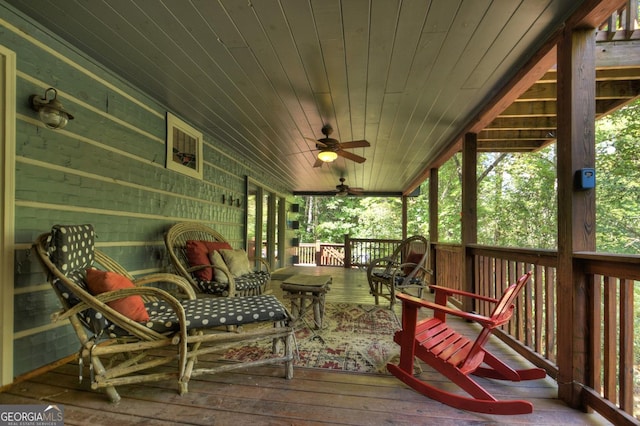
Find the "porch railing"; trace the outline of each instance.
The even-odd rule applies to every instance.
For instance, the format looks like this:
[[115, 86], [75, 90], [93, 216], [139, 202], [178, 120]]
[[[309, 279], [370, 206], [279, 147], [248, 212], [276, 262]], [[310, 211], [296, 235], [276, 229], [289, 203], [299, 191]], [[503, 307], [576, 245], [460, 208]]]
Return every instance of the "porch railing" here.
[[296, 260], [295, 264], [302, 265], [327, 266], [333, 266], [349, 268], [366, 268], [370, 260], [391, 255], [401, 242], [401, 240], [389, 239], [365, 239], [351, 238], [346, 234], [344, 244], [334, 243], [300, 243], [295, 252]]
[[317, 243], [300, 243], [298, 247], [295, 248], [295, 258], [294, 264], [298, 265], [319, 266], [326, 266], [345, 267], [345, 248], [343, 244], [327, 243], [315, 242]]

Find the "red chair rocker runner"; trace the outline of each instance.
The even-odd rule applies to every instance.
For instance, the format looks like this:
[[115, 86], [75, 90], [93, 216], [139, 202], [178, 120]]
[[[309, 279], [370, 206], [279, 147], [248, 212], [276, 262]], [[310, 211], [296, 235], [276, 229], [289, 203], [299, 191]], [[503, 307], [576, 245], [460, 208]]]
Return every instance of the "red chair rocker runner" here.
[[[515, 370], [508, 366], [484, 348], [493, 330], [509, 321], [514, 311], [513, 303], [522, 288], [531, 276], [530, 272], [521, 277], [518, 281], [507, 288], [500, 299], [491, 298], [437, 286], [430, 286], [436, 291], [434, 303], [403, 294], [396, 295], [403, 302], [402, 319], [402, 330], [397, 331], [394, 340], [401, 346], [400, 365], [387, 364], [388, 370], [403, 382], [426, 396], [456, 408], [477, 412], [509, 415], [531, 413], [534, 407], [529, 401], [517, 400], [499, 401], [473, 379], [471, 375], [495, 379], [518, 381], [545, 378], [545, 370], [538, 368]], [[470, 397], [445, 391], [432, 386], [413, 375], [413, 363], [416, 356], [468, 393]], [[464, 312], [446, 306], [449, 295], [458, 295], [496, 304], [490, 317]], [[446, 315], [452, 315], [479, 323], [483, 327], [476, 340], [472, 341], [450, 328], [446, 322]], [[434, 310], [434, 317], [418, 321], [418, 310], [423, 307]]]

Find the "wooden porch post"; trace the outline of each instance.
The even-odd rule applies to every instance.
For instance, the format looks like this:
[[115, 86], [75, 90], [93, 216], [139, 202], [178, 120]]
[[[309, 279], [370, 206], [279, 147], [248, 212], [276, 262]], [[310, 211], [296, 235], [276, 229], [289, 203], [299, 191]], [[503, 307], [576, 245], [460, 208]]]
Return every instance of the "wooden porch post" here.
[[408, 205], [407, 196], [403, 195], [401, 196], [402, 206], [402, 239], [404, 240], [409, 237], [408, 236], [407, 226], [408, 218]]
[[580, 251], [595, 251], [595, 190], [576, 190], [574, 183], [574, 177], [577, 171], [586, 167], [594, 167], [595, 161], [595, 34], [593, 28], [567, 31], [558, 46], [557, 122], [558, 215], [557, 317], [558, 367], [559, 398], [575, 408], [585, 408], [581, 399], [581, 387], [588, 379], [589, 357], [587, 297], [586, 275], [574, 265], [573, 253]]
[[[430, 242], [438, 242], [439, 235], [438, 228], [439, 224], [438, 213], [439, 203], [438, 205], [439, 195], [439, 191], [438, 168], [431, 168], [429, 175], [429, 238]], [[435, 279], [437, 275], [436, 248], [432, 243], [431, 246], [431, 252], [429, 255], [429, 260], [430, 264], [428, 266], [433, 272], [432, 283], [439, 284]]]
[[[473, 133], [467, 133], [464, 138], [462, 152], [462, 222], [461, 226], [463, 255], [464, 260], [463, 265], [464, 270], [462, 271], [463, 287], [468, 292], [475, 292], [473, 266], [473, 258], [466, 255], [467, 249], [467, 245], [472, 244], [477, 242], [477, 134]], [[468, 311], [474, 310], [473, 302], [465, 298], [463, 310]]]
[[438, 215], [438, 210], [439, 206], [438, 204], [439, 196], [438, 187], [439, 187], [438, 174], [439, 168], [431, 168], [429, 176], [429, 240], [433, 242], [437, 242], [439, 237], [438, 228], [439, 224]]

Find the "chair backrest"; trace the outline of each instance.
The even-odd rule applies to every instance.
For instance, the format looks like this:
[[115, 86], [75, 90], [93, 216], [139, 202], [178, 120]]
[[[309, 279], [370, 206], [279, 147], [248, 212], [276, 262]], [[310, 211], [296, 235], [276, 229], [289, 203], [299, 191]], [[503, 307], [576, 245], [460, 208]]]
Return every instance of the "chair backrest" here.
[[492, 320], [496, 323], [496, 327], [508, 322], [513, 314], [514, 308], [514, 302], [517, 297], [533, 273], [529, 271], [518, 279], [516, 283], [510, 285], [503, 293], [499, 301], [494, 308], [490, 316]]
[[414, 264], [418, 266], [406, 266], [403, 271], [406, 276], [412, 275], [421, 274], [424, 269], [429, 269], [429, 265], [430, 243], [424, 236], [416, 235], [406, 239], [403, 243], [403, 251], [401, 259], [401, 263], [408, 264]]
[[490, 316], [493, 323], [491, 326], [484, 326], [464, 360], [459, 368], [464, 371], [468, 370], [470, 371], [475, 369], [483, 362], [484, 354], [483, 348], [494, 329], [506, 323], [511, 319], [514, 309], [514, 302], [520, 292], [533, 273], [530, 271], [518, 278], [517, 282], [507, 287], [496, 304]]
[[[95, 233], [92, 225], [88, 224], [81, 225], [54, 225], [50, 233], [43, 234], [34, 242], [34, 247], [47, 274], [49, 280], [65, 311], [73, 307], [82, 301], [92, 297], [87, 289], [85, 281], [86, 269], [92, 267], [96, 256], [95, 245]], [[93, 310], [89, 310], [78, 313], [77, 318], [86, 328], [98, 334], [108, 326], [108, 322]]]
[[428, 258], [429, 245], [429, 241], [424, 237], [420, 235], [414, 235], [401, 241], [388, 258], [394, 263], [387, 264], [387, 273], [391, 273], [397, 264], [410, 262], [417, 263], [420, 262], [412, 260], [418, 258], [422, 261], [426, 261], [425, 254]]
[[221, 242], [226, 243], [227, 241], [220, 233], [205, 225], [194, 222], [184, 222], [175, 224], [169, 229], [165, 235], [165, 243], [170, 260], [177, 273], [190, 281], [192, 285], [198, 287], [192, 274], [187, 270], [190, 266], [186, 251], [187, 241], [200, 241]]
[[95, 233], [92, 225], [88, 224], [82, 225], [55, 225], [52, 229], [46, 248], [52, 263], [61, 271], [66, 274], [79, 270], [84, 271], [92, 265], [94, 260], [95, 240]]

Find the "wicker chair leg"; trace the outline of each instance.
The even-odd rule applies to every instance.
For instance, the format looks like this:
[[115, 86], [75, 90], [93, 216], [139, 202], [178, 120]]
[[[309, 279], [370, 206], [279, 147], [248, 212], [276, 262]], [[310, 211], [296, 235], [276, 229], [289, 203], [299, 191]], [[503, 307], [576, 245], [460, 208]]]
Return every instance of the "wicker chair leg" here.
[[294, 359], [293, 354], [293, 348], [295, 344], [294, 337], [293, 333], [290, 333], [285, 339], [285, 356], [287, 357], [288, 361], [285, 362], [285, 378], [289, 380], [293, 378]]

